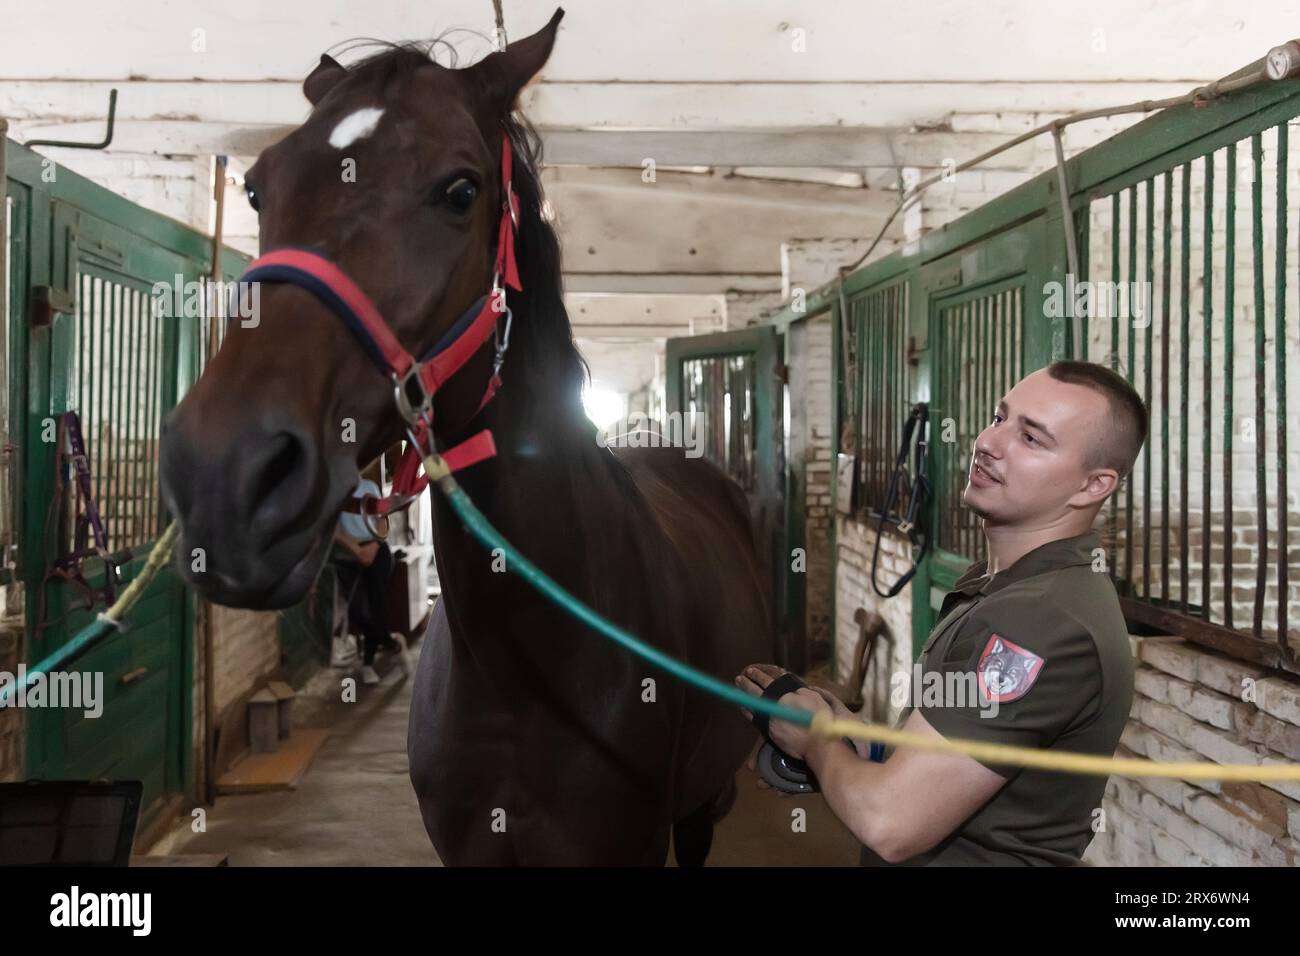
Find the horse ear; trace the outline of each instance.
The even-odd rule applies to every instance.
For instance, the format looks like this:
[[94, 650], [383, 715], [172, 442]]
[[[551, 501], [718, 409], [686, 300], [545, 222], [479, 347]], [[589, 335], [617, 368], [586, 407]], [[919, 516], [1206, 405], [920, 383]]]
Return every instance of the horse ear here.
[[509, 44], [504, 51], [494, 52], [468, 69], [481, 79], [493, 102], [499, 105], [502, 113], [509, 113], [513, 108], [519, 92], [542, 68], [551, 54], [559, 24], [564, 15], [563, 8], [557, 8], [547, 25], [533, 35]]
[[322, 54], [320, 62], [303, 83], [303, 92], [310, 103], [314, 106], [340, 81], [347, 75], [347, 69], [340, 64], [327, 54]]

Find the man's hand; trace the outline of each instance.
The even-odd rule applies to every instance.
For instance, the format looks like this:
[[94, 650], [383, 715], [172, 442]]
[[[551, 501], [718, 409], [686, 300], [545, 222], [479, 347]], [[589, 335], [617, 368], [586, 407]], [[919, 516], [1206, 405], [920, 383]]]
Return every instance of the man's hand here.
[[371, 566], [375, 560], [379, 550], [379, 543], [374, 541], [361, 544], [357, 547], [357, 554], [359, 562], [365, 566]]
[[[815, 691], [829, 706], [835, 720], [861, 721], [861, 717], [847, 708], [845, 704], [827, 690], [820, 687], [812, 686], [811, 689]], [[871, 741], [861, 738], [850, 738], [855, 750], [862, 759], [870, 759]]]
[[[772, 718], [769, 723], [769, 734], [776, 746], [791, 757], [803, 759], [810, 743], [814, 740], [808, 728], [791, 724], [778, 718]], [[733, 682], [740, 688], [753, 696], [760, 696], [772, 681], [783, 674], [783, 670], [772, 665], [754, 664], [746, 668]], [[802, 688], [796, 692], [783, 695], [778, 702], [782, 705], [813, 712], [835, 713], [820, 693], [810, 688]], [[752, 719], [752, 712], [743, 711], [747, 717]]]

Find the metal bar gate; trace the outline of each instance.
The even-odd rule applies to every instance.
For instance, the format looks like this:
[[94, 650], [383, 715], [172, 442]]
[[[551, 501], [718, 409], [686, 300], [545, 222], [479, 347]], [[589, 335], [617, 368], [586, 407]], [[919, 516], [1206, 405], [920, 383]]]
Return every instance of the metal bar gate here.
[[[838, 376], [836, 438], [860, 456], [854, 518], [870, 523], [881, 505], [906, 406], [915, 401], [931, 402], [931, 475], [935, 491], [930, 516], [936, 547], [911, 584], [914, 646], [928, 634], [937, 602], [984, 545], [974, 518], [959, 505], [971, 446], [1001, 394], [1023, 375], [1058, 358], [1077, 357], [1108, 364], [1127, 377], [1151, 407], [1152, 432], [1132, 474], [1105, 512], [1109, 567], [1130, 620], [1187, 636], [1258, 663], [1294, 667], [1286, 636], [1300, 637], [1300, 548], [1288, 548], [1289, 511], [1300, 505], [1300, 403], [1289, 383], [1300, 371], [1300, 153], [1290, 148], [1289, 129], [1300, 121], [1300, 80], [1288, 79], [1253, 86], [1209, 103], [1169, 108], [1068, 161], [1065, 168], [1080, 260], [1079, 275], [1069, 275], [1057, 170], [1051, 170], [921, 239], [916, 250], [892, 255], [860, 268], [845, 278], [849, 339], [841, 335], [839, 290], [832, 285], [815, 292], [797, 315], [790, 307], [774, 318], [778, 329], [818, 312], [833, 315], [837, 373], [845, 350], [853, 357], [854, 381]], [[838, 435], [844, 421], [855, 421], [856, 435]], [[1072, 355], [1076, 321], [1083, 354]]]

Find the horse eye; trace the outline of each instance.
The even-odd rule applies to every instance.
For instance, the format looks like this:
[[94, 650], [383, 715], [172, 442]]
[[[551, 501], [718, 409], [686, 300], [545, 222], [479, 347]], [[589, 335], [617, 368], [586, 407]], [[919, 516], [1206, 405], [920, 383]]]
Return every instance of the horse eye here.
[[256, 191], [252, 186], [246, 184], [245, 187], [246, 196], [251, 207], [255, 212], [260, 212], [260, 205]]
[[469, 179], [463, 177], [458, 179], [448, 187], [444, 195], [446, 203], [457, 212], [464, 212], [469, 209], [477, 195], [477, 185]]

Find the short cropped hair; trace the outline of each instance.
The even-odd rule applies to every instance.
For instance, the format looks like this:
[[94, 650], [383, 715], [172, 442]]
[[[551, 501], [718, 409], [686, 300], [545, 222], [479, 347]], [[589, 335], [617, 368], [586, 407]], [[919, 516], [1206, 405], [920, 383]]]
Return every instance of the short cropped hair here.
[[1109, 404], [1110, 420], [1094, 437], [1093, 446], [1084, 464], [1088, 468], [1106, 467], [1116, 470], [1122, 480], [1130, 474], [1148, 435], [1149, 415], [1147, 406], [1135, 389], [1120, 375], [1104, 365], [1084, 361], [1064, 360], [1052, 363], [1047, 368], [1049, 375], [1058, 381], [1089, 387], [1105, 396]]

